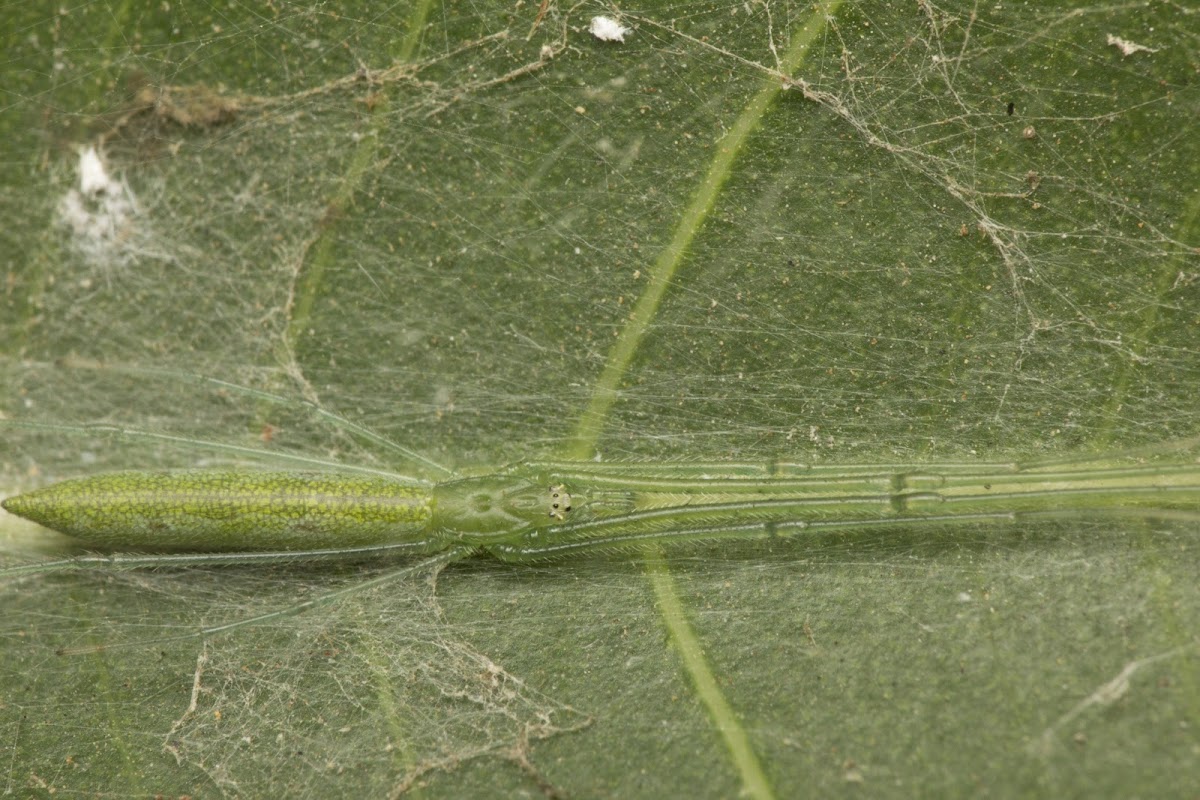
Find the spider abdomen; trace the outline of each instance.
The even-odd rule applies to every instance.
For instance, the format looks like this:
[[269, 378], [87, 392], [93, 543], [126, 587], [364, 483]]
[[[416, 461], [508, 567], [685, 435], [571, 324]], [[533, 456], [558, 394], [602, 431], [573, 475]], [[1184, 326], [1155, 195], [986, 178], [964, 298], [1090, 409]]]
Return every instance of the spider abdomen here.
[[348, 547], [423, 540], [431, 536], [432, 503], [429, 489], [380, 477], [337, 473], [229, 471], [206, 470], [167, 472], [117, 472], [65, 481], [4, 500], [5, 510], [86, 542], [104, 547], [206, 550], [308, 550], [329, 547]]

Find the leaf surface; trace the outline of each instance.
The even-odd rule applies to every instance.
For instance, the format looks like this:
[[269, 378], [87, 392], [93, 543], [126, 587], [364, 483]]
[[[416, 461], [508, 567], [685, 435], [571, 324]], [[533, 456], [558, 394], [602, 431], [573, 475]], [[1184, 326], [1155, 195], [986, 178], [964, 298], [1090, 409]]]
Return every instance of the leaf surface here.
[[[5, 14], [4, 290], [0, 294], [0, 475], [8, 492], [108, 469], [294, 464], [301, 457], [430, 477], [535, 458], [919, 463], [1054, 457], [1195, 436], [1200, 385], [1200, 153], [1194, 17], [1180, 5], [1012, 7], [848, 2], [822, 7], [772, 3], [652, 5], [620, 17], [626, 41], [599, 41], [587, 27], [608, 5], [514, 4], [398, 4], [378, 13], [319, 5], [9, 8]], [[1129, 518], [987, 527], [917, 527], [817, 535], [798, 543], [606, 554], [530, 567], [471, 561], [385, 583], [309, 610], [201, 639], [171, 637], [280, 610], [399, 569], [404, 563], [65, 573], [4, 579], [0, 696], [5, 791], [146, 796], [502, 795], [636, 796], [1097, 795], [1181, 796], [1199, 782], [1197, 524]], [[71, 543], [5, 516], [5, 564], [77, 552]]]

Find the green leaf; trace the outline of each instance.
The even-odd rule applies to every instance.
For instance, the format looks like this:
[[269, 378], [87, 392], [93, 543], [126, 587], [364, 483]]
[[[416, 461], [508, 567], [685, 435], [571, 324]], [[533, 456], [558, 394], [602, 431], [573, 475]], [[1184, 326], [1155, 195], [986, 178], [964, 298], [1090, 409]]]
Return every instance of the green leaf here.
[[[831, 4], [653, 4], [622, 16], [610, 5], [472, 3], [387, 6], [127, 4], [5, 8], [3, 285], [0, 291], [0, 477], [6, 492], [112, 469], [333, 461], [426, 477], [542, 456], [920, 463], [1053, 456], [1180, 440], [1200, 429], [1200, 149], [1194, 16], [1181, 6]], [[656, 556], [612, 554], [529, 567], [476, 560], [383, 583], [326, 604], [199, 639], [188, 634], [283, 609], [400, 570], [407, 562], [31, 575], [0, 580], [0, 739], [9, 794], [253, 796], [557, 794], [575, 796], [1187, 795], [1200, 780], [1197, 523], [1129, 518], [831, 533], [793, 544], [693, 547]], [[0, 517], [4, 564], [78, 552], [70, 540]], [[600, 13], [632, 29], [623, 42], [598, 40], [587, 26]]]

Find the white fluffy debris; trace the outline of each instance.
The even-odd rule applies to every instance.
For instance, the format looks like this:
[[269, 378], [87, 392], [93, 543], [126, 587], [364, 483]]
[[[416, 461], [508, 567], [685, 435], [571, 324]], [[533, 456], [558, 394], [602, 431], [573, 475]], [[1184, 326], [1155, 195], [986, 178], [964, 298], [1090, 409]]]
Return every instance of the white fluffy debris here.
[[1106, 44], [1117, 47], [1121, 52], [1124, 58], [1139, 52], [1145, 52], [1152, 53], [1157, 52], [1159, 48], [1154, 48], [1139, 44], [1116, 36], [1112, 34], [1107, 34], [1106, 39]]
[[591, 19], [588, 30], [593, 36], [602, 41], [624, 42], [626, 36], [631, 29], [622, 25], [618, 21], [606, 16], [596, 16]]
[[109, 176], [94, 146], [90, 146], [80, 152], [78, 169], [80, 185], [80, 191], [86, 195], [96, 195], [114, 189], [119, 189], [120, 185], [113, 181]]
[[78, 165], [78, 188], [72, 188], [60, 199], [57, 210], [60, 222], [73, 233], [73, 243], [90, 262], [109, 262], [123, 260], [124, 253], [138, 208], [136, 200], [126, 183], [110, 176], [99, 153], [93, 145], [80, 150]]

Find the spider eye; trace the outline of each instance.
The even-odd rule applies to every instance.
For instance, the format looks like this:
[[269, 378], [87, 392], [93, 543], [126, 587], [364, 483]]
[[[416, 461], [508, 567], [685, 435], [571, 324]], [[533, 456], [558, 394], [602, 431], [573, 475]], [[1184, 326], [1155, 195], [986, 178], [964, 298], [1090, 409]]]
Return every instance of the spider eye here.
[[563, 485], [549, 486], [550, 498], [551, 500], [549, 512], [549, 517], [558, 520], [565, 520], [565, 513], [571, 511], [571, 499], [570, 494], [566, 492]]

